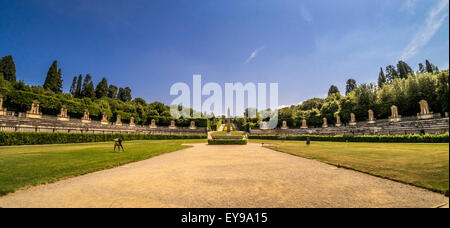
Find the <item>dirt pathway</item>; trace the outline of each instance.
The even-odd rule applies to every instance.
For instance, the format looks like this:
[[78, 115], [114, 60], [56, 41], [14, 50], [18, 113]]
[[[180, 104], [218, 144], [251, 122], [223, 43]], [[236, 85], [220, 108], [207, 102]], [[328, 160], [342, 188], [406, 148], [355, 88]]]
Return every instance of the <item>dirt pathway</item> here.
[[0, 198], [0, 207], [246, 207], [436, 207], [448, 203], [449, 199], [442, 195], [411, 186], [332, 166], [311, 160], [301, 158], [263, 148], [257, 144], [251, 144], [244, 146], [210, 146], [203, 144], [195, 144], [193, 148], [166, 154], [143, 161], [62, 181], [17, 192]]

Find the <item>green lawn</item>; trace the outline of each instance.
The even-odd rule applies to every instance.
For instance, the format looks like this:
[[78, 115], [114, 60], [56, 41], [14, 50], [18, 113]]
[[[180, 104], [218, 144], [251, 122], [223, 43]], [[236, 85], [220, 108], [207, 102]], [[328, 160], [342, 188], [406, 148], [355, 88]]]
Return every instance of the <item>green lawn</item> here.
[[287, 141], [265, 140], [250, 140], [249, 143], [265, 143], [265, 147], [298, 156], [345, 167], [403, 182], [441, 192], [449, 189], [449, 144], [405, 144], [383, 143], [352, 143], [330, 142], [312, 142], [308, 147], [304, 141]]
[[96, 171], [116, 167], [128, 163], [142, 160], [165, 153], [171, 152], [189, 147], [181, 144], [188, 143], [206, 142], [205, 138], [200, 140], [162, 140], [140, 141], [127, 141], [123, 143], [126, 152], [120, 153], [113, 153], [113, 142], [99, 143], [71, 144], [57, 145], [17, 146], [0, 147], [0, 195], [4, 195], [23, 187], [48, 183], [56, 181], [65, 178], [84, 174]]

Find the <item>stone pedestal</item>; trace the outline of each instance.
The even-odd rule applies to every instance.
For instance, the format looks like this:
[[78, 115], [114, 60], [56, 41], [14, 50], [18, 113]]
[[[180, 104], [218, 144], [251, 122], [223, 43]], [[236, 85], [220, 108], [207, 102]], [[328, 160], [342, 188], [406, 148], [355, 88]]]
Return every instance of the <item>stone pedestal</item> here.
[[3, 108], [3, 101], [4, 97], [1, 93], [0, 95], [0, 116], [4, 116], [6, 115], [7, 109], [5, 108]]
[[400, 116], [393, 118], [394, 117], [389, 117], [389, 122], [400, 122], [401, 120], [401, 116]]
[[102, 115], [101, 125], [108, 125], [109, 123], [109, 121], [108, 121], [106, 112], [103, 112]]
[[354, 113], [351, 113], [350, 115], [351, 119], [349, 123], [349, 126], [356, 126], [357, 125], [356, 118]]
[[325, 118], [323, 118], [323, 123], [322, 128], [328, 128], [327, 119]]
[[116, 117], [116, 121], [114, 125], [118, 126], [122, 126], [121, 117], [121, 115], [117, 115]]
[[341, 120], [339, 115], [336, 115], [336, 122], [335, 126], [337, 127], [341, 127], [342, 125]]
[[417, 118], [422, 120], [427, 119], [433, 119], [434, 117], [434, 115], [432, 111], [431, 113], [427, 114], [422, 114], [418, 113], [417, 116]]
[[301, 130], [302, 129], [307, 129], [308, 128], [306, 120], [302, 120]]

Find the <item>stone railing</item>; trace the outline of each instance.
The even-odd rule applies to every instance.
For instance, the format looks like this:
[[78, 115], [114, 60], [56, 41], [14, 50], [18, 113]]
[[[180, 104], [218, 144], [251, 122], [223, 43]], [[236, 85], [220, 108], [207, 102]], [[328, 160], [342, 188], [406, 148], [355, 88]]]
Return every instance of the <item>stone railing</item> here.
[[334, 127], [330, 126], [326, 128], [310, 128], [304, 129], [296, 128], [263, 130], [265, 129], [250, 129], [250, 134], [255, 135], [392, 135], [415, 134], [439, 134], [449, 132], [449, 117], [445, 118], [440, 118], [423, 120], [419, 120], [416, 118], [402, 118], [402, 121], [398, 122], [390, 122], [387, 120], [377, 120], [376, 123], [370, 124], [367, 122], [359, 122], [353, 126], [348, 125], [339, 127]]
[[10, 115], [0, 116], [0, 131], [7, 132], [52, 132], [75, 133], [84, 133], [107, 134], [115, 133], [138, 134], [155, 134], [178, 135], [182, 135], [207, 134], [207, 128], [198, 127], [194, 129], [187, 127], [178, 127], [158, 126], [155, 128], [151, 128], [148, 126], [123, 124], [121, 125], [115, 125], [114, 123], [102, 124], [101, 121], [91, 120], [90, 123], [82, 123], [80, 119], [71, 119], [68, 121], [58, 121], [56, 116], [48, 116], [44, 115], [39, 119], [26, 118], [19, 114], [20, 115]]

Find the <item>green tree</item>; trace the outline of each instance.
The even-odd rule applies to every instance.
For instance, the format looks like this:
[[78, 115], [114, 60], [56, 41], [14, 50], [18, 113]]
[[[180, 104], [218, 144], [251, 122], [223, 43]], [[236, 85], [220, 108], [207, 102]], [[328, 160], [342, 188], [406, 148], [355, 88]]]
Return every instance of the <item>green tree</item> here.
[[14, 61], [11, 55], [3, 57], [0, 61], [0, 73], [2, 73], [5, 80], [12, 82], [16, 82], [16, 70]]
[[398, 73], [400, 78], [407, 78], [409, 74], [413, 74], [414, 73], [412, 69], [407, 63], [403, 61], [399, 61], [397, 65]]
[[109, 98], [116, 99], [117, 97], [118, 88], [114, 85], [110, 85], [108, 89], [108, 95], [107, 95]]
[[57, 94], [63, 93], [62, 92], [62, 76], [61, 69], [58, 69], [57, 63], [56, 59], [52, 64], [49, 69], [44, 83], [43, 88], [46, 89], [50, 90]]
[[70, 94], [73, 96], [71, 97], [76, 97], [76, 89], [77, 81], [77, 77], [76, 75], [73, 79], [72, 86], [71, 84], [70, 90]]
[[435, 72], [434, 71], [435, 66], [428, 61], [430, 60], [426, 60], [426, 72], [431, 73]]
[[94, 85], [92, 81], [92, 77], [88, 74], [87, 74], [84, 80], [82, 91], [81, 93], [83, 98], [94, 98], [95, 96], [95, 92]]
[[338, 87], [334, 85], [331, 85], [328, 92], [328, 96], [329, 96], [333, 94], [338, 94], [340, 93]]
[[132, 90], [128, 87], [124, 88], [119, 88], [118, 97], [118, 99], [122, 101], [127, 102], [132, 100], [131, 91]]
[[107, 96], [108, 94], [108, 85], [107, 80], [104, 76], [101, 81], [98, 83], [95, 91], [97, 99], [98, 98], [102, 98]]
[[419, 63], [419, 69], [418, 73], [422, 74], [425, 73], [426, 70], [423, 64], [421, 63]]
[[82, 86], [83, 76], [80, 74], [78, 77], [75, 93], [75, 97], [74, 95], [75, 98], [80, 98], [82, 95]]
[[394, 79], [399, 77], [398, 74], [397, 70], [396, 70], [395, 66], [391, 65], [390, 65], [386, 67], [386, 81], [389, 83], [393, 81]]
[[383, 71], [383, 67], [382, 69], [381, 67], [378, 79], [378, 87], [381, 88], [383, 87], [383, 84], [387, 82], [386, 76], [385, 75]]
[[354, 79], [348, 79], [346, 83], [346, 95], [350, 93], [357, 87], [356, 80]]

